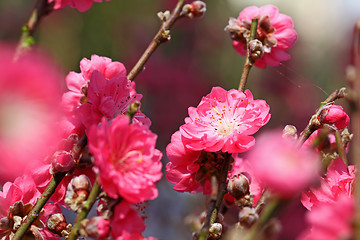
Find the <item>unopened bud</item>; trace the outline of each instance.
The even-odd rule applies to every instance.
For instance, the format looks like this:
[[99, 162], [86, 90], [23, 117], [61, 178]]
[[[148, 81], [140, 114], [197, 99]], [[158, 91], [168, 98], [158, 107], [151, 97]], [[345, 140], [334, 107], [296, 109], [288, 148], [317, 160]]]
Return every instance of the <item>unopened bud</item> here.
[[170, 17], [170, 12], [171, 11], [167, 10], [164, 12], [158, 12], [157, 15], [162, 22], [163, 22], [167, 21]]
[[134, 101], [136, 102], [131, 103], [128, 108], [128, 110], [126, 114], [128, 116], [132, 119], [137, 112], [139, 111], [140, 107], [140, 102], [138, 101]]
[[236, 199], [239, 199], [243, 197], [248, 194], [249, 194], [249, 182], [248, 178], [244, 175], [242, 174], [238, 174], [238, 175], [231, 177], [228, 182], [227, 186], [227, 190], [231, 196], [232, 196]]
[[220, 238], [222, 234], [222, 224], [218, 223], [214, 223], [210, 226], [209, 231], [209, 237], [212, 239], [220, 239]]
[[71, 210], [78, 211], [82, 205], [83, 201], [85, 201], [87, 198], [90, 192], [91, 188], [91, 184], [89, 178], [85, 175], [79, 175], [81, 176], [74, 177], [68, 185], [66, 193], [65, 202]]
[[258, 214], [256, 212], [255, 208], [249, 207], [244, 207], [244, 208], [240, 210], [239, 215], [239, 221], [240, 225], [246, 227], [246, 228], [250, 228], [259, 218]]
[[183, 6], [182, 14], [185, 14], [187, 17], [192, 18], [196, 18], [201, 17], [205, 14], [206, 10], [206, 4], [202, 1], [195, 1], [190, 4], [187, 4]]
[[327, 124], [329, 125], [336, 130], [339, 130], [344, 128], [348, 126], [350, 122], [350, 118], [349, 117], [344, 111], [342, 107], [338, 105], [326, 104], [322, 109], [319, 115], [318, 116], [318, 120], [323, 124]]
[[65, 151], [58, 151], [54, 153], [52, 160], [52, 167], [51, 169], [52, 173], [61, 172], [66, 172], [70, 170], [74, 167], [75, 163], [73, 156], [69, 152]]
[[86, 236], [96, 239], [106, 239], [110, 234], [110, 221], [100, 216], [95, 216], [97, 217], [94, 217], [89, 220], [84, 221], [83, 226], [83, 230]]
[[79, 137], [78, 134], [73, 133], [68, 136], [68, 138], [64, 139], [61, 140], [58, 147], [60, 148], [57, 148], [68, 152], [72, 151], [75, 144], [79, 141]]
[[296, 140], [297, 138], [297, 130], [295, 126], [291, 125], [286, 125], [283, 130], [283, 135], [282, 133], [283, 138], [290, 138]]
[[257, 39], [256, 39], [249, 41], [249, 53], [250, 53], [249, 57], [249, 61], [253, 63], [257, 60], [261, 58], [262, 58], [263, 54], [264, 54], [264, 50], [262, 42]]
[[244, 20], [240, 22], [238, 19], [234, 18], [230, 18], [229, 21], [228, 25], [226, 26], [224, 30], [229, 33], [231, 39], [237, 41], [241, 42], [246, 43], [247, 40], [246, 39], [250, 34], [250, 30], [251, 22], [246, 20]]
[[57, 214], [53, 214], [49, 215], [46, 223], [47, 229], [53, 233], [60, 235], [61, 235], [62, 231], [67, 229], [67, 223], [65, 217], [62, 213], [55, 213]]

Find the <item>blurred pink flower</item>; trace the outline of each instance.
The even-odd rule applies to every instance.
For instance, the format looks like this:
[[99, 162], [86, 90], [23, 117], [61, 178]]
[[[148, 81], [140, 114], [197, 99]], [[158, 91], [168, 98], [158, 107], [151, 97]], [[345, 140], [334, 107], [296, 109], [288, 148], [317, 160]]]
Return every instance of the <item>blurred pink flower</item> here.
[[135, 233], [137, 234], [130, 234], [126, 232], [121, 236], [116, 238], [115, 240], [159, 240], [156, 238], [152, 237], [144, 238], [141, 234]]
[[322, 239], [331, 240], [348, 239], [352, 239], [354, 230], [353, 228], [354, 224], [353, 223], [355, 211], [355, 202], [352, 196], [342, 194], [336, 201], [332, 202], [323, 202], [312, 209], [306, 216], [307, 223], [309, 224], [308, 228], [296, 239], [299, 240], [317, 240]]
[[[68, 5], [73, 8], [76, 8], [78, 11], [83, 12], [87, 11], [88, 10], [92, 7], [94, 1], [95, 2], [102, 2], [102, 0], [48, 0], [49, 3], [55, 2], [54, 9], [61, 9], [67, 6]], [[106, 0], [108, 1], [110, 0]]]
[[350, 122], [350, 119], [341, 106], [337, 105], [331, 105], [325, 105], [321, 111], [318, 118], [321, 123], [331, 125], [335, 130], [339, 130], [344, 128], [348, 126]]
[[[336, 140], [334, 134], [328, 134], [320, 143], [315, 149], [318, 152], [324, 151], [329, 151], [337, 149], [336, 142]], [[319, 140], [320, 136], [321, 138], [322, 131], [323, 130], [319, 129], [315, 131], [314, 131], [306, 141], [304, 142], [303, 147], [309, 148], [313, 148], [314, 146], [315, 141]]]
[[[259, 8], [255, 6], [251, 6], [244, 9], [239, 15], [238, 19], [230, 19], [229, 25], [232, 26], [234, 25], [240, 29], [240, 31], [245, 31], [245, 35], [249, 33], [252, 19], [255, 17], [259, 20], [257, 31], [257, 39], [261, 41], [263, 45], [264, 51], [263, 57], [255, 61], [254, 65], [260, 68], [265, 68], [267, 65], [272, 66], [279, 66], [281, 61], [286, 61], [290, 59], [290, 55], [285, 52], [292, 47], [297, 39], [297, 34], [293, 27], [293, 21], [289, 16], [279, 13], [278, 8], [272, 5], [267, 5]], [[233, 42], [233, 46], [238, 53], [245, 56], [246, 54], [246, 39], [243, 35], [239, 41], [235, 40]]]
[[180, 131], [182, 138], [187, 140], [184, 147], [197, 151], [202, 150], [209, 152], [215, 152], [219, 151], [233, 153], [239, 153], [249, 150], [255, 143], [254, 137], [250, 136], [258, 131], [260, 127], [264, 126], [270, 120], [269, 107], [264, 100], [253, 100], [253, 96], [249, 90], [242, 92], [234, 89], [227, 91], [219, 87], [214, 87], [210, 94], [202, 98], [201, 103], [195, 108], [190, 106], [188, 110], [189, 116], [185, 120], [185, 124], [180, 127]]
[[0, 63], [0, 150], [2, 155], [0, 159], [0, 182], [4, 182], [7, 180], [12, 180], [17, 176], [22, 174], [26, 168], [30, 168], [31, 165], [45, 157], [48, 153], [50, 147], [56, 144], [61, 134], [57, 121], [61, 115], [59, 105], [61, 93], [60, 83], [62, 80], [61, 75], [55, 65], [49, 58], [38, 52], [32, 52], [27, 55], [20, 58], [17, 62], [13, 63], [14, 48], [4, 44], [0, 44], [0, 50], [1, 54]]
[[140, 234], [145, 230], [145, 225], [143, 221], [136, 210], [135, 211], [127, 201], [123, 201], [118, 204], [115, 207], [114, 213], [111, 219], [111, 233], [113, 238], [117, 240], [122, 240], [129, 239], [128, 236]]
[[[5, 236], [13, 236], [13, 226], [15, 222], [21, 220], [21, 222], [35, 204], [37, 200], [37, 198], [41, 196], [41, 194], [37, 189], [35, 183], [29, 175], [25, 175], [15, 179], [14, 183], [8, 182], [3, 185], [3, 189], [0, 193], [0, 218], [2, 221], [2, 227], [0, 230], [0, 236], [2, 236], [2, 239], [9, 239]], [[43, 207], [44, 211], [40, 215], [40, 219], [35, 221], [32, 225], [36, 228], [31, 228], [31, 232], [34, 234], [38, 234], [40, 233], [45, 240], [53, 240], [61, 238], [56, 236], [43, 227], [46, 222], [48, 215], [51, 214], [61, 212], [61, 208], [53, 203], [48, 203]]]
[[349, 197], [353, 194], [353, 186], [355, 179], [355, 166], [351, 165], [347, 168], [340, 157], [336, 159], [328, 166], [326, 177], [322, 178], [320, 187], [316, 188], [310, 188], [310, 190], [302, 193], [301, 201], [305, 208], [309, 210], [318, 205], [325, 203], [332, 203], [336, 201], [339, 195], [345, 195]]
[[162, 156], [161, 152], [155, 148], [157, 136], [153, 133], [145, 126], [137, 122], [130, 123], [127, 116], [120, 115], [111, 121], [111, 126], [104, 117], [100, 126], [93, 125], [90, 129], [88, 133], [89, 150], [94, 156], [95, 160], [94, 164], [99, 170], [99, 176], [101, 184], [104, 190], [110, 197], [115, 198], [121, 197], [132, 203], [136, 203], [155, 198], [159, 195], [155, 184], [162, 176], [161, 170], [162, 165], [160, 160]]
[[249, 153], [248, 158], [253, 167], [253, 173], [258, 180], [266, 187], [273, 192], [284, 198], [292, 197], [307, 188], [310, 184], [314, 182], [318, 176], [319, 167], [319, 162], [318, 155], [309, 149], [303, 148], [299, 149], [297, 142], [295, 140], [288, 138], [283, 138], [281, 131], [274, 131], [263, 134], [259, 137], [256, 145]]

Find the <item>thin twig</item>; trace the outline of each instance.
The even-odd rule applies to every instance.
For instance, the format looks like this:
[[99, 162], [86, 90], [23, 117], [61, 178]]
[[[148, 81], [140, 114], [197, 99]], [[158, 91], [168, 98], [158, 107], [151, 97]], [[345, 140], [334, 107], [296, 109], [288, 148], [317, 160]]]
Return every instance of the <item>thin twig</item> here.
[[249, 39], [246, 44], [246, 49], [247, 49], [246, 53], [246, 57], [244, 65], [243, 70], [240, 81], [238, 90], [240, 91], [244, 91], [245, 90], [245, 86], [249, 75], [249, 73], [253, 64], [250, 60], [250, 53], [249, 46], [249, 42], [255, 39], [256, 39], [256, 35], [257, 31], [258, 19], [253, 17], [250, 30], [250, 35]]
[[168, 41], [170, 37], [169, 32], [169, 31], [173, 25], [179, 18], [183, 17], [182, 13], [181, 15], [182, 8], [186, 0], [179, 0], [176, 6], [170, 15], [169, 18], [162, 22], [161, 26], [159, 30], [145, 51], [133, 68], [126, 77], [130, 80], [134, 80], [137, 75], [142, 71], [145, 64], [153, 53], [157, 48], [161, 44]]
[[53, 9], [54, 2], [52, 3], [48, 3], [48, 0], [37, 0], [36, 4], [28, 20], [22, 28], [22, 32], [14, 57], [14, 61], [16, 61], [23, 55], [28, 51], [35, 42], [33, 36], [42, 18], [50, 13]]
[[343, 142], [339, 131], [336, 131], [334, 135], [335, 135], [336, 142], [338, 153], [340, 157], [344, 163], [347, 168], [348, 166], [348, 159], [347, 161], [345, 146]]
[[210, 206], [208, 210], [204, 225], [201, 230], [199, 238], [199, 240], [206, 240], [208, 237], [209, 231], [209, 227], [216, 221], [223, 198], [227, 191], [226, 188], [227, 177], [229, 169], [231, 158], [231, 154], [229, 153], [224, 153], [225, 157], [224, 155], [225, 160], [221, 170], [220, 171], [217, 195], [216, 199], [212, 198], [211, 201]]

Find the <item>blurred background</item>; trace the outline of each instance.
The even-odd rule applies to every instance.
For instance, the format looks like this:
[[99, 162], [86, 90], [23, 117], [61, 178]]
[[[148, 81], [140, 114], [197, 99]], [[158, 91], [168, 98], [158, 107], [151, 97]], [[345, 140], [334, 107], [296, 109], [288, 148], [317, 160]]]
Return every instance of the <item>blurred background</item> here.
[[[254, 94], [255, 99], [265, 99], [270, 106], [272, 117], [268, 125], [262, 129], [281, 128], [288, 124], [295, 125], [300, 133], [319, 104], [323, 100], [335, 89], [346, 85], [345, 70], [351, 62], [351, 45], [354, 22], [360, 17], [360, 0], [314, 0], [291, 1], [209, 0], [207, 4], [207, 13], [200, 19], [183, 19], [176, 23], [171, 32], [171, 41], [159, 47], [146, 65], [146, 69], [136, 79], [137, 91], [143, 94], [142, 107], [144, 112], [152, 121], [151, 130], [158, 135], [158, 148], [164, 152], [163, 160], [164, 166], [168, 162], [165, 152], [166, 145], [170, 142], [171, 134], [175, 132], [184, 121], [189, 106], [196, 106], [200, 101], [201, 97], [209, 93], [213, 86], [220, 86], [226, 89], [237, 88], [242, 70], [244, 59], [232, 47], [231, 41], [224, 29], [230, 17], [236, 17], [243, 8], [253, 5], [260, 6], [272, 4], [278, 7], [280, 12], [292, 16], [298, 36], [296, 44], [289, 52], [293, 58], [278, 67], [268, 67], [264, 69], [252, 68], [247, 86]], [[129, 72], [159, 29], [159, 20], [155, 13], [173, 8], [177, 1], [173, 0], [135, 0], [129, 1], [113, 0], [101, 4], [96, 2], [89, 11], [82, 13], [68, 7], [54, 12], [44, 18], [35, 36], [38, 46], [48, 52], [57, 63], [64, 76], [70, 71], [80, 72], [79, 63], [82, 58], [90, 58], [92, 54], [109, 57], [124, 64]], [[151, 202], [146, 211], [148, 218], [146, 222], [148, 226], [145, 235], [174, 240], [191, 239], [191, 232], [184, 222], [184, 218], [192, 213], [200, 213], [204, 208], [206, 201], [200, 194], [177, 193], [172, 189], [172, 185], [163, 178], [158, 185], [160, 193], [159, 198]], [[0, 4], [0, 40], [5, 41], [17, 41], [20, 35], [21, 27], [26, 21], [36, 1], [32, 0], [2, 0]], [[291, 228], [285, 230], [280, 239], [293, 239], [303, 225], [301, 206], [293, 206], [293, 210], [285, 214]], [[61, 86], [66, 90], [64, 81]]]

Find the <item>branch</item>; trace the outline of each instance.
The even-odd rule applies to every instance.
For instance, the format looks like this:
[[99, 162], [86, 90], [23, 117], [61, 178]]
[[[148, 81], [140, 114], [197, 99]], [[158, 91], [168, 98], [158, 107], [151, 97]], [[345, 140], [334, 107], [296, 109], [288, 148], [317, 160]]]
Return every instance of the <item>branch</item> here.
[[231, 158], [231, 154], [229, 153], [224, 153], [225, 155], [225, 160], [221, 170], [220, 169], [219, 185], [218, 183], [217, 197], [211, 199], [211, 205], [209, 209], [208, 210], [207, 216], [203, 227], [202, 228], [200, 233], [199, 240], [204, 240], [208, 239], [209, 229], [210, 226], [216, 221], [223, 198], [227, 191], [226, 188], [227, 177], [229, 169]]
[[17, 47], [15, 52], [14, 61], [16, 61], [29, 50], [30, 50], [31, 46], [35, 43], [33, 36], [38, 26], [41, 19], [45, 16], [49, 14], [53, 9], [54, 2], [49, 4], [47, 0], [37, 0], [36, 4], [28, 20], [22, 28], [22, 33]]
[[184, 16], [181, 13], [182, 8], [186, 0], [179, 0], [176, 6], [169, 17], [165, 20], [163, 21], [159, 30], [145, 51], [136, 64], [127, 76], [128, 79], [132, 81], [143, 69], [145, 64], [153, 53], [158, 47], [161, 44], [168, 41], [170, 37], [169, 32], [170, 29], [176, 21], [180, 18]]
[[[55, 191], [57, 187], [60, 183], [67, 173], [68, 172], [61, 172], [54, 174], [53, 177], [48, 185], [42, 194], [37, 201], [35, 205], [31, 211], [28, 214], [25, 220], [16, 232], [12, 240], [21, 240], [26, 233], [29, 229], [34, 221], [38, 218], [40, 212], [44, 206], [49, 200], [52, 195]], [[75, 152], [74, 155], [74, 159], [78, 159], [80, 156], [83, 149], [86, 146], [87, 142], [87, 138], [85, 134], [79, 141], [78, 143], [74, 148]]]
[[246, 59], [244, 65], [242, 74], [238, 90], [243, 92], [245, 89], [245, 87], [250, 70], [253, 65], [253, 62], [250, 61], [250, 55], [249, 42], [255, 39], [256, 39], [257, 28], [258, 24], [258, 19], [253, 17], [250, 30], [250, 37], [246, 44], [247, 51], [246, 55]]

